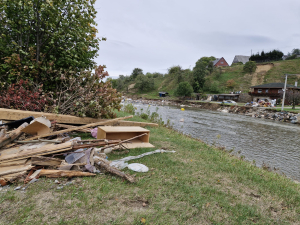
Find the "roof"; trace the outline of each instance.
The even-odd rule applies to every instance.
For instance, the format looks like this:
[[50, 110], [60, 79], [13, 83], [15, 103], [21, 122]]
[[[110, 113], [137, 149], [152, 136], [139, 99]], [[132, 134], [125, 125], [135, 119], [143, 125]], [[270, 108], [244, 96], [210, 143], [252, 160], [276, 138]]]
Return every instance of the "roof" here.
[[244, 64], [249, 61], [250, 56], [236, 55], [234, 58], [234, 59], [232, 63], [236, 63], [241, 62]]
[[213, 66], [215, 66], [215, 64], [217, 64], [221, 58], [215, 58], [217, 59], [211, 62], [213, 62]]
[[222, 59], [224, 59], [225, 63], [226, 62], [228, 66], [228, 64], [226, 60], [224, 58], [224, 57], [220, 57], [222, 58], [215, 58], [217, 59], [211, 62], [213, 62], [213, 66], [214, 66]]
[[159, 94], [168, 94], [168, 92], [159, 92]]
[[[249, 87], [251, 88], [282, 88], [283, 90], [284, 86], [284, 83], [267, 83], [269, 84], [265, 84], [254, 86]], [[296, 87], [294, 86], [295, 85], [289, 85], [288, 83], [286, 87], [289, 88], [294, 88]], [[300, 87], [297, 87], [295, 88], [298, 88], [300, 89]]]

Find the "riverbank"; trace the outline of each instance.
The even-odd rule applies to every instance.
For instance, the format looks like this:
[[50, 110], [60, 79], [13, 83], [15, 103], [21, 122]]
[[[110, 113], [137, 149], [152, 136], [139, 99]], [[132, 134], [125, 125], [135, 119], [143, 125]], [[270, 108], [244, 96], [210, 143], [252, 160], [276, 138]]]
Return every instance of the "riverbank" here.
[[[26, 192], [13, 191], [14, 187], [2, 188], [0, 192], [0, 224], [108, 224], [255, 224], [296, 224], [300, 219], [300, 185], [285, 177], [256, 167], [250, 163], [231, 155], [221, 148], [210, 146], [200, 141], [181, 134], [173, 130], [164, 127], [150, 128], [150, 142], [155, 145], [156, 149], [163, 148], [176, 151], [176, 153], [155, 154], [133, 161], [147, 165], [151, 170], [147, 173], [137, 173], [127, 170], [125, 172], [136, 176], [137, 183], [131, 184], [109, 175], [75, 179], [74, 184], [66, 186], [58, 191], [53, 179], [41, 179], [37, 182], [29, 186]], [[132, 155], [138, 155], [153, 150], [147, 149], [135, 149], [124, 155], [108, 155], [109, 160], [121, 158]], [[144, 121], [136, 116], [130, 120], [137, 121]], [[57, 179], [62, 183], [66, 183], [67, 179]], [[120, 112], [118, 116], [124, 116], [126, 113]]]
[[241, 115], [250, 116], [256, 118], [268, 119], [276, 121], [285, 122], [289, 122], [295, 124], [300, 124], [300, 115], [298, 112], [288, 111], [281, 112], [276, 108], [254, 107], [245, 106], [230, 104], [222, 104], [215, 102], [188, 101], [184, 100], [146, 100], [138, 99], [136, 100], [131, 100], [126, 102], [131, 103], [138, 103], [151, 105], [164, 106], [168, 105], [169, 106], [176, 106], [184, 108], [188, 107], [218, 111], [225, 113], [232, 113]]

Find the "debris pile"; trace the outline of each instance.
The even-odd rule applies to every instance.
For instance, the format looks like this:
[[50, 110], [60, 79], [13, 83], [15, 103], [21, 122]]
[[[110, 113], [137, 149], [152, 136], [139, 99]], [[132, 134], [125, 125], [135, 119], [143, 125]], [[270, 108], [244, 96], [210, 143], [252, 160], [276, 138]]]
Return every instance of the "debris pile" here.
[[[143, 128], [140, 126], [158, 126], [157, 124], [122, 121], [133, 116], [130, 116], [107, 120], [98, 120], [98, 122], [81, 124], [82, 120], [69, 116], [69, 118], [62, 119], [53, 114], [48, 116], [55, 119], [50, 120], [43, 116], [35, 117], [31, 116], [20, 119], [20, 115], [6, 113], [10, 110], [0, 109], [0, 118], [9, 122], [0, 122], [0, 184], [2, 186], [19, 181], [23, 181], [24, 185], [23, 189], [30, 183], [35, 182], [40, 177], [49, 177], [53, 178], [66, 177], [94, 176], [98, 173], [107, 172], [125, 179], [130, 182], [134, 182], [134, 177], [121, 171], [119, 168], [107, 160], [106, 154], [119, 150], [127, 150], [138, 147], [155, 147], [149, 143], [150, 131]], [[94, 138], [83, 140], [79, 137], [72, 138], [71, 132], [92, 132]], [[28, 112], [18, 111], [22, 114], [28, 115]], [[106, 125], [115, 125], [113, 126], [104, 126]]]

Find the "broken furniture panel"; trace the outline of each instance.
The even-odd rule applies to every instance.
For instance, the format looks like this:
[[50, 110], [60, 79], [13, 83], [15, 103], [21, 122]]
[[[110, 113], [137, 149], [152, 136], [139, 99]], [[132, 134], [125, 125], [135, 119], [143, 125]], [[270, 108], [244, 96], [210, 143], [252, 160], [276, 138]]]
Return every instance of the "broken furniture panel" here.
[[146, 129], [141, 127], [129, 126], [122, 126], [118, 127], [112, 126], [100, 126], [102, 127], [98, 127], [98, 131], [97, 136], [98, 139], [105, 139], [114, 140], [118, 139], [125, 140], [133, 138], [142, 134], [147, 134], [135, 139], [134, 139], [127, 143], [123, 143], [123, 145], [127, 148], [131, 149], [136, 148], [150, 148], [154, 147], [153, 145], [149, 143], [150, 131]]

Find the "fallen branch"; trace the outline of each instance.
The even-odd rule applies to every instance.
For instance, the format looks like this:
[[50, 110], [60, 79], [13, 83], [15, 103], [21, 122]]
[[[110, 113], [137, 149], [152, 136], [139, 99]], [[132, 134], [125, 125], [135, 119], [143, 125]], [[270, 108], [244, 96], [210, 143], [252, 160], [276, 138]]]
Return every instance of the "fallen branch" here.
[[22, 134], [22, 129], [28, 126], [28, 123], [24, 122], [26, 123], [24, 123], [15, 130], [9, 134], [5, 135], [4, 137], [0, 138], [0, 148], [8, 144], [13, 141], [17, 138]]
[[135, 180], [134, 177], [131, 176], [126, 174], [115, 168], [110, 166], [105, 160], [100, 158], [100, 157], [95, 156], [94, 159], [95, 165], [99, 167], [101, 169], [103, 169], [108, 172], [118, 176], [124, 178], [130, 182], [132, 183], [136, 181]]

